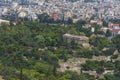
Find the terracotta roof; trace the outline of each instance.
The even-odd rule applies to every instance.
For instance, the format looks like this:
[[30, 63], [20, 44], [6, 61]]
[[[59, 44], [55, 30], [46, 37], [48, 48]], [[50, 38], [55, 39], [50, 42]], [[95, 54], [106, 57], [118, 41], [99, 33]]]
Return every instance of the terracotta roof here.
[[120, 24], [113, 24], [113, 26], [120, 26]]
[[117, 32], [117, 34], [120, 30], [120, 29], [110, 28], [113, 32]]

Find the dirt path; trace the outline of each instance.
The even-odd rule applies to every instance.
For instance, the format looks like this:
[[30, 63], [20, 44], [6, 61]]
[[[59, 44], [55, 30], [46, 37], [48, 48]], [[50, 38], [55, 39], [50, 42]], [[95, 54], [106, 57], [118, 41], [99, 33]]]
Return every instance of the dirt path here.
[[5, 80], [1, 77], [3, 76], [0, 76], [0, 80]]

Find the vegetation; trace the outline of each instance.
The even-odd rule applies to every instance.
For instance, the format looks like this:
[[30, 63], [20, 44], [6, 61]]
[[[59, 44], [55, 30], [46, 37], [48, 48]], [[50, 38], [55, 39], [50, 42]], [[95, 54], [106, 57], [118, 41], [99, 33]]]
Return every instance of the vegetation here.
[[[74, 57], [79, 58], [85, 58], [90, 59], [94, 56], [98, 56], [100, 55], [105, 56], [109, 56], [113, 55], [113, 58], [112, 56], [111, 61], [91, 61], [87, 60], [85, 64], [81, 65], [82, 69], [87, 71], [91, 70], [95, 71], [99, 74], [101, 74], [107, 69], [117, 71], [113, 74], [108, 74], [104, 75], [104, 79], [102, 80], [116, 80], [116, 78], [119, 80], [120, 70], [120, 61], [118, 61], [112, 62], [112, 58], [113, 59], [117, 58], [112, 54], [117, 48], [119, 51], [120, 47], [119, 45], [120, 41], [120, 36], [118, 36], [112, 39], [112, 41], [111, 42], [108, 38], [102, 37], [92, 37], [92, 34], [98, 34], [100, 30], [96, 28], [95, 30], [98, 30], [94, 33], [92, 33], [90, 28], [82, 28], [82, 26], [87, 22], [81, 21], [80, 20], [77, 24], [73, 24], [71, 19], [70, 18], [68, 24], [71, 24], [71, 25], [64, 26], [60, 24], [43, 24], [38, 22], [23, 22], [16, 25], [12, 25], [8, 26], [9, 25], [4, 25], [0, 27], [0, 75], [2, 75], [5, 80], [95, 80], [96, 78], [88, 74], [83, 73], [79, 74], [75, 72], [70, 71], [60, 72], [56, 69], [60, 67], [59, 62], [59, 60], [63, 60], [65, 62], [70, 58]], [[90, 38], [89, 42], [92, 47], [88, 48], [84, 48], [82, 45], [75, 42], [70, 42], [64, 41], [63, 37], [62, 37], [64, 33], [68, 33], [76, 35], [82, 35], [86, 36]], [[39, 17], [42, 21], [39, 21], [45, 23], [47, 21], [43, 19], [42, 18], [40, 14]], [[47, 15], [48, 14], [43, 14], [42, 16], [46, 17]], [[107, 48], [107, 51], [102, 49]]]

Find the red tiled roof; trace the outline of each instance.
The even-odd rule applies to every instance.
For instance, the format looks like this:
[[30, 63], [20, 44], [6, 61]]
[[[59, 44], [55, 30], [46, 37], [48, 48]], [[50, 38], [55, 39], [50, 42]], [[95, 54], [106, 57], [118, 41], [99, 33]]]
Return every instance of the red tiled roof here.
[[113, 26], [120, 26], [120, 24], [113, 24]]
[[113, 32], [119, 32], [120, 30], [120, 29], [110, 28]]
[[103, 22], [101, 20], [97, 20], [97, 22]]

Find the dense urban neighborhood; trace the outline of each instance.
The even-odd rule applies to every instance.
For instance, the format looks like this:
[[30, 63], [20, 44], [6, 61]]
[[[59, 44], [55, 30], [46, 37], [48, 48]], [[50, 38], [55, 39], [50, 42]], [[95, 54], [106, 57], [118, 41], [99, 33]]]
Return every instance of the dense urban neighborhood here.
[[0, 0], [0, 80], [120, 80], [120, 0]]
[[[85, 19], [90, 18], [95, 16], [97, 18], [106, 20], [115, 19], [120, 19], [120, 1], [118, 0], [86, 0], [0, 0], [0, 16], [6, 16], [11, 18], [14, 17], [19, 18], [17, 17], [23, 18], [27, 17], [30, 21], [31, 19], [33, 20], [37, 19], [37, 14], [41, 14], [46, 13], [52, 18], [55, 20], [60, 20], [58, 19], [64, 20], [68, 20], [68, 18], [72, 18], [74, 21], [75, 22], [80, 19]], [[71, 1], [75, 1], [76, 2], [71, 2]]]

